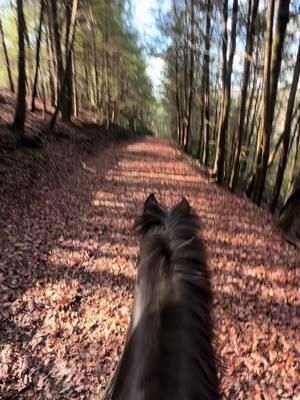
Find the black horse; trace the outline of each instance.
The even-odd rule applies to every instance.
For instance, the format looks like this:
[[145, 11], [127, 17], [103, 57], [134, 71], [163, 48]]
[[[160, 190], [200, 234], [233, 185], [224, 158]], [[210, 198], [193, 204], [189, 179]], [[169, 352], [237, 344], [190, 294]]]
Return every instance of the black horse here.
[[199, 219], [184, 198], [179, 204], [169, 210], [158, 202], [152, 193], [145, 202], [143, 215], [139, 219], [136, 226], [141, 236], [141, 245], [133, 311], [124, 351], [111, 381], [102, 399], [107, 400], [212, 400], [221, 398], [219, 388], [215, 355], [212, 344], [213, 334], [211, 314], [212, 296], [209, 274], [206, 264], [203, 245], [198, 235], [199, 229]]

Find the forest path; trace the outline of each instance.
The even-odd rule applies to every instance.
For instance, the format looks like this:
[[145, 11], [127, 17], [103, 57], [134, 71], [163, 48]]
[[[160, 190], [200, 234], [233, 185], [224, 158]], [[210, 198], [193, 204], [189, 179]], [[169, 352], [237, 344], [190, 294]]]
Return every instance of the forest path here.
[[133, 219], [142, 209], [144, 200], [153, 191], [159, 200], [169, 205], [176, 203], [184, 195], [199, 214], [215, 291], [214, 315], [216, 320], [216, 333], [219, 342], [218, 351], [226, 368], [222, 372], [222, 385], [226, 397], [232, 399], [264, 399], [299, 398], [296, 367], [299, 349], [296, 344], [297, 306], [296, 264], [299, 254], [281, 238], [268, 213], [247, 201], [209, 183], [207, 177], [193, 169], [183, 154], [165, 141], [155, 138], [146, 138], [139, 141], [113, 147], [86, 161], [92, 172], [80, 167], [53, 189], [46, 191], [24, 210], [9, 215], [2, 237], [3, 248], [0, 260], [0, 319], [0, 398], [45, 399], [99, 399], [122, 349], [129, 317], [136, 270], [138, 243], [132, 232]]

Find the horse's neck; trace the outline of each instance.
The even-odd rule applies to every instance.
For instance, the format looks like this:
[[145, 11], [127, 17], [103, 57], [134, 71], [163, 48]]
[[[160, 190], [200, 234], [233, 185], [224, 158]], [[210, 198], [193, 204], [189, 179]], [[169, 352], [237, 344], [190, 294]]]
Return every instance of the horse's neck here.
[[[115, 394], [111, 400], [164, 400], [168, 399], [177, 400], [200, 398], [205, 399], [217, 399], [217, 392], [218, 388], [211, 339], [212, 335], [210, 318], [207, 306], [191, 288], [188, 289], [189, 296], [184, 296], [180, 293], [175, 304], [166, 304], [161, 311], [153, 312], [142, 307], [139, 311], [136, 307], [132, 320], [131, 331], [128, 338], [121, 363], [115, 388]], [[191, 305], [196, 305], [201, 310], [199, 315]]]
[[146, 314], [138, 320], [136, 325], [132, 324], [132, 330], [129, 334], [126, 347], [123, 354], [115, 386], [114, 394], [111, 400], [148, 400], [159, 399], [158, 391], [159, 387], [159, 377], [157, 368], [157, 364], [159, 359], [159, 316], [155, 314]]
[[[217, 399], [217, 381], [212, 368], [213, 360], [213, 354], [210, 342], [203, 341], [203, 337], [207, 334], [206, 330], [207, 326], [187, 322], [183, 316], [186, 311], [179, 306], [171, 306], [165, 308], [159, 317], [151, 314], [143, 316], [129, 338], [121, 363], [115, 387], [115, 393], [111, 400], [178, 400], [199, 398], [204, 399]], [[215, 379], [216, 386], [211, 385]]]
[[183, 340], [189, 340], [189, 337], [185, 338], [181, 328], [181, 314], [180, 307], [174, 305], [164, 307], [160, 314], [150, 313], [144, 313], [139, 320], [132, 320], [137, 322], [135, 326], [133, 322], [121, 362], [115, 387], [115, 393], [111, 400], [163, 400], [168, 399], [177, 400], [181, 400], [185, 398], [185, 389], [186, 375], [191, 373], [187, 362], [188, 358], [184, 352], [184, 345]]

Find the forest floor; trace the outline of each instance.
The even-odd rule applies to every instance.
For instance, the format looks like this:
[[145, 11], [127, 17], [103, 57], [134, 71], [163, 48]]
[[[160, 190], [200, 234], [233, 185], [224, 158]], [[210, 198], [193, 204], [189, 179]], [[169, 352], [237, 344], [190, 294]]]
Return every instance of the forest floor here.
[[299, 303], [297, 292], [299, 252], [285, 242], [266, 211], [210, 183], [206, 175], [194, 169], [186, 156], [166, 141], [148, 137], [115, 144], [107, 142], [93, 145], [79, 157], [75, 157], [73, 147], [61, 156], [61, 145], [57, 144], [54, 167], [31, 188], [31, 182], [20, 192], [15, 184], [11, 193], [0, 191], [0, 226], [1, 232], [0, 279], [0, 399], [99, 399], [120, 355], [127, 330], [135, 280], [138, 240], [132, 233], [133, 222], [149, 193], [154, 192], [159, 200], [169, 205], [174, 204], [184, 195], [196, 210], [202, 221], [202, 234], [207, 248], [215, 295], [214, 312], [218, 342], [217, 350], [224, 366], [220, 371], [225, 399], [299, 399], [299, 339], [296, 332]]

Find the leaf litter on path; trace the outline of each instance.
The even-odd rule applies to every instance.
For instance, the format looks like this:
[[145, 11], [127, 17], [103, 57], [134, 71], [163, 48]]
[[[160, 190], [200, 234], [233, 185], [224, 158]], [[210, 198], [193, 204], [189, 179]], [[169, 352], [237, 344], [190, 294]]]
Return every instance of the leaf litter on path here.
[[133, 221], [150, 192], [155, 192], [159, 200], [171, 206], [184, 195], [198, 213], [202, 222], [202, 233], [207, 249], [215, 296], [214, 305], [215, 330], [218, 343], [217, 350], [223, 365], [220, 369], [224, 399], [299, 399], [299, 298], [298, 294], [299, 280], [295, 269], [299, 264], [299, 253], [284, 241], [267, 212], [217, 186], [210, 184], [207, 176], [194, 170], [182, 153], [163, 139], [147, 138], [107, 148], [88, 157], [68, 174], [64, 174], [58, 185], [48, 188], [46, 179], [42, 189], [23, 208], [5, 203], [6, 220], [1, 227], [0, 284], [0, 398], [45, 399], [99, 399], [117, 362], [124, 343], [132, 302], [139, 240], [132, 234]]

